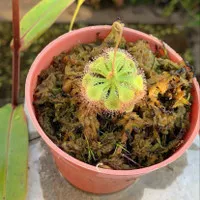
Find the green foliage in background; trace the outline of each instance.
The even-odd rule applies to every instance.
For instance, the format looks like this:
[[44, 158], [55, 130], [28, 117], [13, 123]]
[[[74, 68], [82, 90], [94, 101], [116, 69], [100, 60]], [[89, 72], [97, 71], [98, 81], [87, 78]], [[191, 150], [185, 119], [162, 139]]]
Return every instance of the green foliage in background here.
[[108, 5], [112, 6], [114, 4], [118, 7], [123, 6], [134, 5], [132, 6], [143, 5], [149, 6], [153, 5], [162, 10], [163, 10], [163, 16], [167, 17], [171, 15], [174, 11], [182, 11], [186, 13], [188, 15], [189, 19], [189, 20], [186, 25], [189, 26], [200, 26], [200, 1], [198, 0], [114, 0], [110, 1], [104, 0], [88, 0], [86, 2], [96, 8], [103, 7], [107, 7]]
[[164, 8], [163, 12], [164, 16], [169, 16], [174, 12], [176, 8], [180, 8], [184, 10], [188, 15], [191, 19], [188, 23], [187, 25], [190, 26], [200, 26], [200, 1], [198, 0], [171, 0]]
[[155, 4], [156, 6], [160, 6], [163, 10], [163, 15], [167, 17], [171, 15], [174, 11], [178, 10], [182, 10], [186, 12], [188, 15], [190, 19], [190, 21], [188, 21], [187, 26], [200, 26], [200, 1], [198, 0], [172, 0], [168, 1], [158, 0], [129, 0], [130, 3], [134, 5], [141, 4]]

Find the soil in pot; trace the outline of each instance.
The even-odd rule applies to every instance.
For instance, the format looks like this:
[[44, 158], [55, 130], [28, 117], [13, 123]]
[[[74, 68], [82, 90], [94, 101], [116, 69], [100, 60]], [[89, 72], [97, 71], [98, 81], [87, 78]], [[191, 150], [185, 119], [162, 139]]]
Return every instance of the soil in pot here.
[[86, 72], [86, 66], [100, 56], [107, 49], [114, 48], [119, 37], [119, 33], [113, 25], [112, 31], [103, 41], [98, 38], [98, 35], [95, 43], [77, 45], [69, 52], [64, 52], [54, 58], [50, 66], [39, 75], [36, 89], [34, 95], [34, 105], [37, 118], [44, 131], [55, 144], [72, 156], [84, 162], [104, 168], [117, 169], [134, 169], [149, 166], [160, 162], [167, 158], [182, 144], [184, 135], [188, 129], [189, 123], [189, 113], [192, 99], [190, 93], [192, 85], [193, 72], [183, 63], [175, 63], [170, 60], [164, 47], [158, 47], [155, 53], [152, 51], [147, 41], [139, 40], [133, 43], [127, 42], [123, 37], [119, 44], [119, 48], [124, 50], [134, 59], [137, 64], [139, 69], [144, 73], [146, 88], [146, 94], [142, 99], [136, 102], [133, 108], [130, 112], [110, 112], [92, 108], [83, 96], [82, 89], [82, 80]]

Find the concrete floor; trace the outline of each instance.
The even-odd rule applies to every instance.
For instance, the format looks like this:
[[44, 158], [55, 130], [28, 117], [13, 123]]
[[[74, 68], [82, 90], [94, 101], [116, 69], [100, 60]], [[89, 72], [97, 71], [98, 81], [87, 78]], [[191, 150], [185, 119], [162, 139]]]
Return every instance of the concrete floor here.
[[144, 176], [136, 183], [128, 188], [120, 192], [109, 195], [102, 195], [104, 196], [89, 194], [77, 189], [70, 184], [61, 176], [56, 168], [51, 155], [46, 145], [39, 137], [30, 142], [29, 153], [29, 173], [28, 200], [68, 200], [144, 200], [199, 200], [200, 194], [199, 190], [200, 184], [199, 176], [200, 170], [200, 156], [199, 152], [200, 148], [199, 137], [198, 135], [193, 144], [187, 152], [183, 156], [173, 163], [166, 167]]

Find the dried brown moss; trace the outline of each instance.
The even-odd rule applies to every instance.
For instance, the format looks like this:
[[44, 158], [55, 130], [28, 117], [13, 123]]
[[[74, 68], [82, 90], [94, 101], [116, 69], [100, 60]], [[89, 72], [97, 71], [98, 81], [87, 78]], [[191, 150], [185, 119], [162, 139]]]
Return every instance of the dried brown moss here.
[[136, 59], [140, 67], [144, 70], [147, 80], [147, 94], [144, 99], [137, 104], [132, 112], [112, 116], [91, 108], [81, 99], [80, 85], [86, 63], [101, 53], [104, 48], [109, 47], [113, 47], [115, 43], [115, 37], [111, 33], [104, 42], [98, 40], [98, 35], [96, 43], [80, 45], [75, 47], [68, 53], [65, 52], [54, 58], [50, 67], [42, 72], [38, 78], [38, 82], [34, 97], [34, 105], [36, 110], [38, 121], [46, 133], [58, 146], [71, 155], [78, 159], [88, 163], [102, 167], [114, 169], [131, 169], [149, 166], [162, 161], [171, 155], [182, 143], [184, 135], [187, 130], [189, 123], [189, 113], [191, 102], [191, 97], [190, 92], [193, 73], [185, 67], [183, 63], [179, 64], [174, 63], [168, 59], [166, 54], [160, 55], [151, 51], [148, 42], [140, 40], [135, 43], [126, 42], [123, 38], [119, 48], [125, 49]]

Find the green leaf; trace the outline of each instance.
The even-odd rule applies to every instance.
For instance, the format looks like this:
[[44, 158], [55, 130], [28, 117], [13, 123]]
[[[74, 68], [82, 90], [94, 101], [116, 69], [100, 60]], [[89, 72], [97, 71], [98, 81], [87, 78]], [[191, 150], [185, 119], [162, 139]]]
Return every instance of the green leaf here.
[[144, 85], [143, 80], [143, 79], [142, 75], [139, 75], [133, 79], [132, 83], [134, 87], [138, 90], [142, 90], [144, 86], [143, 83]]
[[99, 74], [100, 75], [106, 77], [110, 70], [106, 67], [110, 67], [111, 70], [111, 67], [110, 66], [106, 66], [104, 57], [99, 57], [94, 63], [90, 64], [90, 68], [89, 70], [93, 73]]
[[105, 101], [105, 107], [109, 110], [118, 110], [120, 108], [120, 104], [118, 100], [118, 95], [117, 95], [115, 86], [111, 86], [110, 91], [110, 92], [107, 99]]
[[13, 107], [9, 104], [0, 109], [0, 122], [1, 120], [0, 133], [1, 137], [0, 138], [0, 199], [11, 200], [25, 200], [27, 192], [27, 179], [28, 147], [28, 131], [22, 104], [14, 109], [11, 108]]
[[93, 85], [95, 84], [88, 85], [87, 88], [86, 93], [87, 91], [87, 96], [91, 99], [89, 100], [96, 101], [100, 100], [106, 96], [107, 92], [109, 89], [109, 83], [104, 83], [100, 84], [96, 83], [98, 84]]
[[82, 82], [84, 87], [87, 87], [87, 84], [89, 86], [93, 86], [100, 83], [104, 83], [105, 81], [105, 79], [103, 78], [96, 77], [89, 74], [86, 74], [83, 79]]
[[54, 22], [64, 10], [72, 4], [75, 0], [42, 0], [25, 15], [22, 19], [20, 23], [20, 34], [21, 50], [23, 50], [29, 47], [34, 40], [35, 40], [47, 30]]
[[123, 102], [127, 102], [132, 100], [134, 97], [134, 91], [126, 87], [119, 84], [118, 83], [117, 88], [119, 95], [119, 100]]
[[87, 92], [88, 97], [92, 100], [95, 101], [97, 101], [101, 99], [102, 98], [102, 94], [105, 87], [104, 84], [100, 84], [102, 85], [99, 85], [88, 87]]

